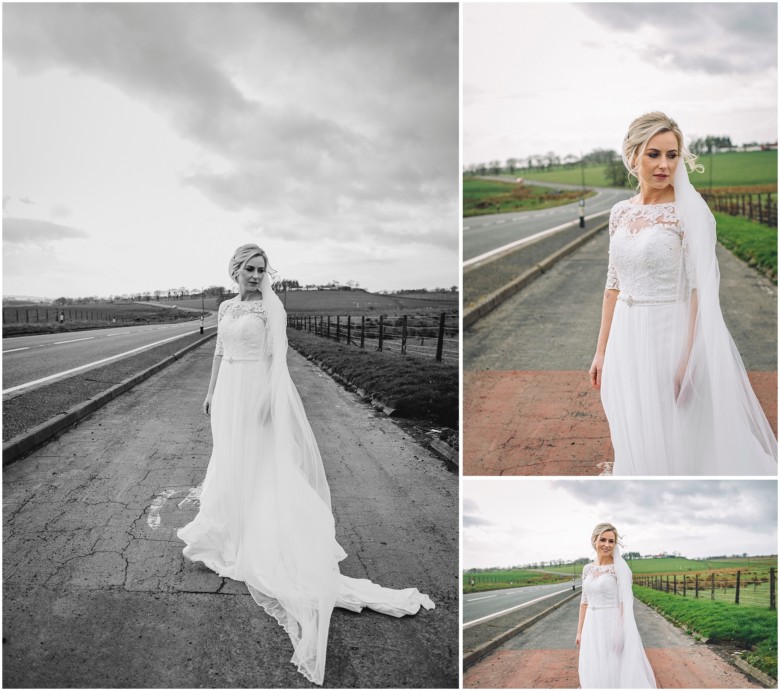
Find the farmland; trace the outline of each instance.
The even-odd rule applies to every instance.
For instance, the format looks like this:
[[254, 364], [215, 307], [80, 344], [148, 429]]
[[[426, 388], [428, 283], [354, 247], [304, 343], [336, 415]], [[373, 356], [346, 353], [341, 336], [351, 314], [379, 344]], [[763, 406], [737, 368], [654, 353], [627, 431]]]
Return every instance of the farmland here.
[[[581, 190], [558, 190], [548, 187], [542, 187], [512, 182], [503, 182], [478, 178], [465, 178], [463, 182], [463, 216], [467, 217], [491, 213], [503, 213], [543, 209], [570, 203], [583, 197]], [[588, 197], [594, 194], [590, 189], [584, 196]]]
[[528, 586], [555, 583], [571, 583], [572, 575], [570, 570], [568, 577], [552, 573], [525, 569], [507, 569], [463, 574], [463, 593], [466, 594], [502, 588], [524, 587]]

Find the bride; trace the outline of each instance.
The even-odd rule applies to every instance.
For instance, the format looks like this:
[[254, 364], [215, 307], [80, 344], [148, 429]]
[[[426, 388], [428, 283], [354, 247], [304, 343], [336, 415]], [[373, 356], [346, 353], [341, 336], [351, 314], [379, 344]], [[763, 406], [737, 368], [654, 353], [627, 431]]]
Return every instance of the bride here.
[[576, 641], [580, 649], [578, 668], [581, 688], [623, 689], [630, 688], [656, 688], [655, 678], [636, 626], [633, 609], [632, 576], [630, 569], [621, 555], [616, 527], [608, 523], [601, 523], [592, 531], [591, 544], [596, 552], [596, 560], [584, 567], [582, 577], [582, 593]]
[[719, 302], [719, 271], [715, 251], [715, 221], [705, 202], [689, 182], [687, 168], [702, 170], [685, 146], [678, 124], [660, 112], [651, 112], [632, 121], [623, 144], [623, 160], [631, 175], [639, 180], [638, 195], [613, 207], [609, 220], [610, 244], [608, 273], [596, 354], [589, 372], [592, 386], [600, 390], [614, 449], [613, 475], [777, 475], [777, 442], [752, 388], [739, 354], [723, 320]]
[[221, 576], [245, 582], [253, 598], [286, 629], [295, 650], [292, 659], [299, 672], [318, 685], [323, 683], [329, 623], [334, 606], [359, 612], [365, 607], [397, 617], [435, 607], [429, 597], [412, 588], [398, 591], [380, 587], [368, 580], [341, 576], [338, 563], [347, 555], [336, 541], [330, 494], [319, 451], [299, 396], [287, 369], [286, 313], [270, 285], [267, 254], [255, 244], [239, 246], [229, 264], [230, 277], [238, 283], [239, 295], [220, 304], [216, 348], [204, 411], [210, 415], [214, 447], [203, 484], [198, 516], [177, 533], [186, 544], [183, 553], [189, 560], [201, 562]]

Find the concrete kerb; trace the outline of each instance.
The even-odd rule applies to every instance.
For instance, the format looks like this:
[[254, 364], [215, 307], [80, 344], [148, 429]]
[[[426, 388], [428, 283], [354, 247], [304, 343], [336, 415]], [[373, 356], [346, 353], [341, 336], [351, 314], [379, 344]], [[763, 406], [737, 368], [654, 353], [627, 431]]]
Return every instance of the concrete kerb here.
[[573, 599], [580, 596], [580, 593], [576, 591], [535, 615], [511, 628], [463, 655], [463, 671], [474, 664], [513, 637], [524, 630], [553, 612], [564, 604]]
[[183, 356], [216, 336], [216, 332], [192, 343], [145, 370], [124, 380], [101, 393], [55, 417], [15, 437], [3, 444], [3, 466], [8, 465], [43, 444], [57, 434], [90, 415], [104, 405], [173, 363]]
[[[474, 307], [464, 310], [463, 317], [463, 329], [467, 328], [488, 314], [516, 293], [548, 270], [557, 262], [584, 244], [608, 226], [608, 220], [598, 224], [593, 228], [555, 252], [510, 282], [479, 301]], [[521, 247], [514, 251], [522, 251]]]

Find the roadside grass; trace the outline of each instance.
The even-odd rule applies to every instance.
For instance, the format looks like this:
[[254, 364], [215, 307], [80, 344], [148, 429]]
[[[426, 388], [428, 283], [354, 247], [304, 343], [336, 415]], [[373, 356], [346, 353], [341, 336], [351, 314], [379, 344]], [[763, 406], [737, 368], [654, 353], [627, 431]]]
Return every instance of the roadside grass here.
[[[704, 173], [691, 173], [691, 182], [698, 189], [702, 191], [710, 187], [710, 174], [712, 174], [712, 188], [777, 184], [777, 151], [761, 151], [759, 152], [734, 152], [700, 156], [698, 160], [705, 168]], [[519, 176], [528, 178], [531, 184], [535, 181], [552, 182], [577, 185], [582, 185], [582, 170], [578, 167], [566, 168], [558, 166], [544, 171], [528, 170], [519, 170], [512, 176], [506, 176], [511, 180]], [[606, 176], [606, 165], [585, 167], [585, 186], [607, 187], [611, 186]]]
[[640, 586], [634, 586], [635, 596], [661, 613], [668, 619], [714, 642], [730, 643], [748, 649], [744, 659], [773, 678], [777, 679], [777, 647], [778, 643], [777, 626], [777, 610], [736, 605], [718, 601], [688, 599]]
[[[459, 379], [457, 365], [440, 363], [435, 360], [371, 350], [347, 345], [303, 331], [288, 329], [289, 345], [302, 354], [323, 364], [368, 395], [376, 397], [386, 405], [395, 409], [394, 415], [410, 419], [428, 420], [454, 430], [458, 430]], [[458, 439], [456, 434], [451, 441], [454, 447]]]
[[[571, 580], [571, 576], [567, 578], [548, 573], [543, 573], [530, 570], [510, 570], [506, 571], [471, 573], [462, 573], [462, 592], [466, 594], [498, 589], [525, 587], [535, 585], [558, 583], [565, 584]], [[470, 584], [471, 579], [475, 580], [474, 586]]]
[[579, 190], [561, 190], [511, 182], [502, 182], [480, 178], [466, 177], [463, 181], [463, 217], [489, 214], [536, 210], [558, 206], [571, 203], [583, 197], [591, 197], [596, 193], [589, 189], [584, 194]]
[[714, 214], [717, 224], [717, 235], [718, 241], [738, 257], [759, 270], [776, 283], [777, 279], [777, 251], [778, 233], [777, 228], [772, 228], [744, 218], [716, 212]]

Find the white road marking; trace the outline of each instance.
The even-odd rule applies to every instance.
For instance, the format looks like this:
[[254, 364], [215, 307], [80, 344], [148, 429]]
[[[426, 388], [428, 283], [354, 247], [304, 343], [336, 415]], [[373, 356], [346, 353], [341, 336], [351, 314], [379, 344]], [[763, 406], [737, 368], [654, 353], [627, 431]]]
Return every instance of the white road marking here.
[[[578, 221], [574, 220], [552, 228], [512, 242], [489, 251], [471, 259], [463, 262], [463, 269], [484, 261], [492, 257], [507, 251], [542, 238], [560, 231], [569, 227]], [[586, 220], [590, 220], [609, 212], [605, 211], [586, 217]]]
[[3, 351], [3, 354], [12, 352], [16, 352], [29, 349], [31, 347], [21, 347], [23, 348], [18, 348], [14, 349], [6, 350]]
[[52, 343], [55, 345], [87, 340], [91, 340], [95, 338], [94, 336], [90, 337], [86, 337], [57, 342]]
[[487, 599], [492, 597], [496, 597], [499, 595], [495, 594], [497, 595], [492, 595], [475, 598], [466, 601], [468, 602], [472, 602], [480, 600]]
[[199, 505], [199, 502], [202, 490], [202, 483], [197, 486], [190, 489], [188, 495], [177, 505], [180, 509], [186, 505], [198, 503]]
[[152, 530], [156, 530], [161, 524], [160, 512], [166, 501], [176, 492], [173, 490], [163, 490], [154, 500], [148, 511], [147, 523]]
[[191, 331], [136, 348], [122, 353], [55, 374], [46, 377], [9, 388], [2, 391], [3, 395], [27, 388], [80, 371], [147, 349], [159, 345], [196, 333], [199, 333], [199, 329], [195, 331]]
[[571, 587], [566, 589], [554, 592], [549, 594], [509, 608], [474, 620], [463, 625], [464, 629], [469, 628], [479, 623], [490, 620], [525, 607], [535, 603], [549, 598], [562, 593], [571, 591]]

